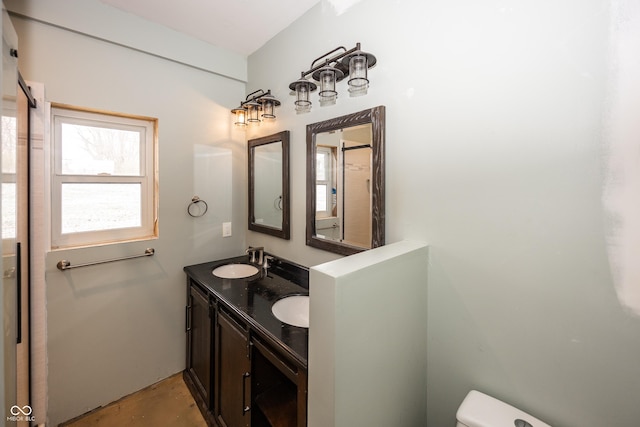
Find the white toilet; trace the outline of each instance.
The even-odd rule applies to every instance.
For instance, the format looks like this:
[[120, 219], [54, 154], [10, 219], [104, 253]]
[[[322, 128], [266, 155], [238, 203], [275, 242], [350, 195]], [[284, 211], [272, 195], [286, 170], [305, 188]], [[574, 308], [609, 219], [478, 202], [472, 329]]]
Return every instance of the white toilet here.
[[522, 411], [492, 397], [472, 389], [468, 394], [460, 406], [456, 415], [457, 422], [456, 427], [550, 427], [549, 425], [530, 415]]

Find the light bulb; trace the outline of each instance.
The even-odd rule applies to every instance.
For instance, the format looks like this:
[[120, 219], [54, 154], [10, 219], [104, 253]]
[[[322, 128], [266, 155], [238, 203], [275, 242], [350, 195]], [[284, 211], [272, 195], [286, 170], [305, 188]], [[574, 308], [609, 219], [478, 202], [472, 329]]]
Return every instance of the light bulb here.
[[247, 122], [246, 111], [244, 108], [237, 108], [233, 110], [232, 109], [232, 114], [234, 114], [235, 118], [234, 124], [237, 126], [246, 126]]

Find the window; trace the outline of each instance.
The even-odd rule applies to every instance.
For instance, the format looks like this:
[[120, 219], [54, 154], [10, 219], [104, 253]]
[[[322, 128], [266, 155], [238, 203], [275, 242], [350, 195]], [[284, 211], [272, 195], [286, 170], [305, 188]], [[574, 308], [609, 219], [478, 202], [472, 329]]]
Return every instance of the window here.
[[336, 201], [335, 174], [335, 147], [324, 146], [318, 145], [316, 149], [316, 213], [318, 217], [324, 217], [335, 216]]
[[157, 210], [156, 181], [156, 137], [157, 119], [83, 110], [74, 107], [54, 106], [52, 110], [53, 165], [52, 188], [52, 247], [56, 248], [152, 238], [156, 236]]

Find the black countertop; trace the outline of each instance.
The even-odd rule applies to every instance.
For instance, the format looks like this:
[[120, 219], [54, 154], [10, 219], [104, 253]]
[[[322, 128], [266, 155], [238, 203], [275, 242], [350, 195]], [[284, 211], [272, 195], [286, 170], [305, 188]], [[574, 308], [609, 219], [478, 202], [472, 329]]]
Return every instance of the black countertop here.
[[306, 368], [308, 355], [308, 329], [285, 324], [276, 318], [272, 313], [271, 308], [274, 302], [286, 296], [295, 295], [308, 295], [308, 269], [281, 259], [277, 260], [266, 276], [262, 273], [243, 279], [222, 279], [213, 275], [212, 270], [221, 265], [232, 263], [248, 263], [248, 256], [241, 256], [184, 267], [184, 270], [188, 276], [248, 323], [251, 327], [300, 363]]

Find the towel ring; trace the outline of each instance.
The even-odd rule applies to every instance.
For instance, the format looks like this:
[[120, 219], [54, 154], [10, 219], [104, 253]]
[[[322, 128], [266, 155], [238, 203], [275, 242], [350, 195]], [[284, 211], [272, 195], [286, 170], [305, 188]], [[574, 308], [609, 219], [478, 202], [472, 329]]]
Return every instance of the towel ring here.
[[274, 200], [274, 208], [277, 210], [283, 210], [282, 207], [282, 194], [275, 199]]
[[[200, 217], [204, 215], [205, 215], [208, 210], [208, 204], [197, 196], [194, 196], [192, 199], [190, 204], [188, 205], [187, 210], [188, 214], [192, 217]], [[202, 212], [198, 213], [193, 213], [191, 209], [201, 203], [204, 204], [204, 209]]]

